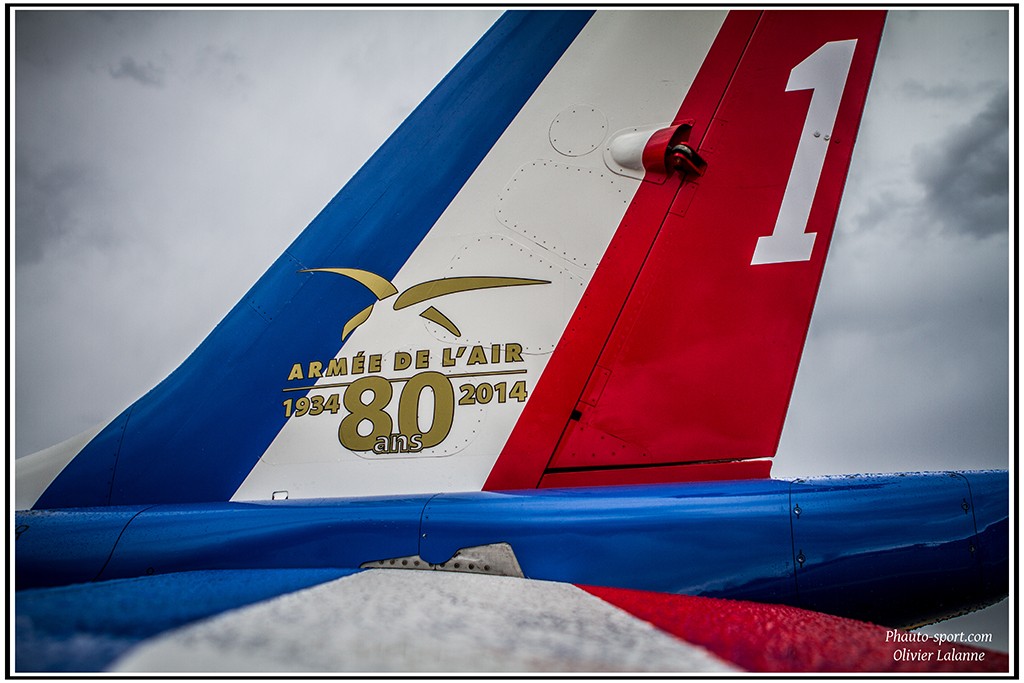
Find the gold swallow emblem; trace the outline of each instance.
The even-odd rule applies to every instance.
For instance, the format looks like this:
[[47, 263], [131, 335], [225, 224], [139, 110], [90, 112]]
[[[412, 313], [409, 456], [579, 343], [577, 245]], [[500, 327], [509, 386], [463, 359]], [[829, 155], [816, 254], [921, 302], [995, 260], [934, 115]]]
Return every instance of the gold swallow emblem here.
[[[398, 296], [393, 305], [395, 311], [446, 295], [461, 292], [504, 287], [544, 284], [550, 284], [550, 281], [533, 279], [490, 276], [467, 276], [437, 279], [418, 284], [408, 288]], [[344, 276], [356, 281], [368, 288], [380, 302], [398, 293], [397, 288], [388, 280], [374, 273], [364, 270], [352, 268], [311, 268], [299, 272], [326, 272]], [[420, 316], [441, 326], [457, 337], [462, 336], [459, 328], [446, 316], [433, 306], [429, 306]], [[342, 340], [346, 339], [351, 333], [368, 319], [376, 302], [374, 302], [351, 318], [344, 326]]]

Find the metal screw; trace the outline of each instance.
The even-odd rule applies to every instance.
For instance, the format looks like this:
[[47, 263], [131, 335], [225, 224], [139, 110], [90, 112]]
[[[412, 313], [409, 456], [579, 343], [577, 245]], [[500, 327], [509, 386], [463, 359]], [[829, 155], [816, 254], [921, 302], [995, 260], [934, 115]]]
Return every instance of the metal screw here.
[[793, 510], [794, 516], [799, 517], [802, 511], [799, 505], [797, 504], [796, 504]]
[[806, 558], [801, 549], [800, 551], [796, 559], [797, 559], [798, 564], [802, 567], [806, 560]]

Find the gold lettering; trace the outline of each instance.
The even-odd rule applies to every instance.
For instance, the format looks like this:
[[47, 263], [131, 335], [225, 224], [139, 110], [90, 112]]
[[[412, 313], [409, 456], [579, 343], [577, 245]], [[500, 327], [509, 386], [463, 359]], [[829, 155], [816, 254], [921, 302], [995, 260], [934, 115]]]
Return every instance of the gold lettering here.
[[325, 376], [330, 377], [343, 375], [347, 374], [347, 358], [334, 358], [329, 361], [328, 367]]
[[381, 364], [382, 358], [381, 354], [373, 354], [369, 357], [368, 372], [375, 373], [379, 373], [381, 370]]
[[416, 369], [425, 369], [429, 367], [429, 350], [426, 349], [422, 350], [418, 350], [416, 353]]
[[482, 346], [477, 345], [472, 348], [469, 358], [467, 361], [467, 366], [478, 364], [487, 364], [487, 358]]
[[517, 343], [507, 343], [505, 346], [505, 363], [516, 362], [522, 362], [522, 346]]
[[319, 361], [310, 361], [309, 364], [308, 374], [308, 378], [318, 378], [322, 377], [322, 373], [323, 363]]
[[288, 377], [288, 380], [300, 379], [304, 378], [301, 364], [295, 363], [292, 367]]
[[395, 353], [394, 360], [394, 368], [396, 371], [408, 368], [412, 362], [411, 354], [399, 351]]
[[363, 374], [365, 371], [365, 358], [361, 350], [352, 360], [352, 374]]

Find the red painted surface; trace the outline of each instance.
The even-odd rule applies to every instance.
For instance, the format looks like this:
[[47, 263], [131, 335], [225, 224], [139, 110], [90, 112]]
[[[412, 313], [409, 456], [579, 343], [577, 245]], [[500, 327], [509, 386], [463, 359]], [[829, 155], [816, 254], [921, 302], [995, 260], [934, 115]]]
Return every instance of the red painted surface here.
[[[586, 591], [687, 642], [704, 647], [717, 656], [751, 672], [1009, 672], [1009, 655], [958, 643], [895, 642], [894, 637], [908, 637], [908, 632], [786, 606], [600, 587], [580, 586]], [[951, 657], [977, 657], [981, 652], [982, 661], [957, 661]]]
[[642, 156], [642, 161], [645, 171], [645, 181], [652, 182], [665, 182], [669, 174], [669, 170], [666, 166], [666, 150], [672, 143], [673, 138], [677, 137], [683, 124], [672, 124], [674, 125], [659, 130], [652, 134], [645, 147]]
[[766, 460], [750, 460], [721, 463], [705, 463], [681, 465], [665, 465], [653, 467], [635, 467], [616, 469], [590, 469], [575, 471], [548, 471], [542, 479], [538, 488], [565, 488], [589, 486], [635, 485], [683, 481], [711, 481], [765, 478], [770, 474], [771, 462]]
[[[589, 397], [578, 406], [579, 423], [563, 434], [550, 468], [604, 467], [772, 457], [776, 451], [819, 285], [884, 20], [884, 12], [780, 11], [762, 15], [698, 151], [708, 163], [706, 175], [683, 186], [661, 228], [596, 365], [601, 369], [599, 398]], [[813, 91], [786, 92], [790, 71], [827, 42], [851, 39], [858, 41], [805, 232], [816, 234], [811, 260], [750, 265], [758, 238], [773, 231]]]
[[[537, 487], [587, 383], [610, 332], [618, 317], [680, 187], [678, 175], [664, 183], [646, 182], [641, 184], [551, 359], [483, 488], [493, 490]], [[694, 119], [691, 141], [700, 141], [707, 128], [760, 15], [754, 11], [730, 12], [676, 117], [674, 123]]]

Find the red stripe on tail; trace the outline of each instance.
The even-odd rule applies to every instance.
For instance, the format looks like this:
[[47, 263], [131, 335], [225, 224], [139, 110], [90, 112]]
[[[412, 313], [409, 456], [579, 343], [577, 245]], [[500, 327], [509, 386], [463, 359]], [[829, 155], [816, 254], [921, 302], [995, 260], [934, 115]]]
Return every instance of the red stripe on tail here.
[[[679, 177], [675, 177], [664, 183], [646, 182], [641, 184], [551, 359], [483, 488], [493, 490], [537, 487], [589, 378], [611, 330], [617, 319], [680, 187]], [[691, 118], [694, 122], [690, 140], [698, 141], [703, 136], [758, 20], [760, 11], [730, 12], [683, 102], [674, 122]]]

